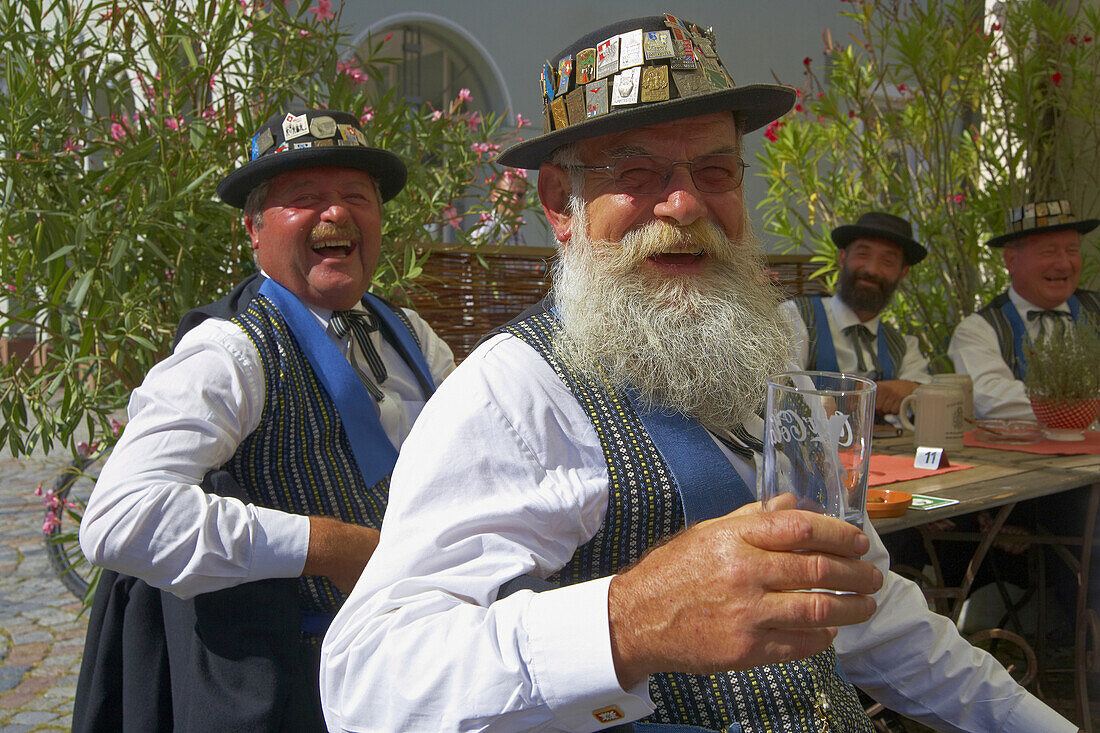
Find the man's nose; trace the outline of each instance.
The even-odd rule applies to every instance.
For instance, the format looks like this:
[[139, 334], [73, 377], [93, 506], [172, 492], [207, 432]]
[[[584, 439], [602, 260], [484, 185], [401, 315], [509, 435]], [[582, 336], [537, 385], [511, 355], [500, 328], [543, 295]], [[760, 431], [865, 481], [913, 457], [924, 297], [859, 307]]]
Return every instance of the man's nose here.
[[691, 176], [689, 166], [685, 164], [678, 164], [673, 169], [672, 175], [662, 194], [663, 198], [655, 205], [654, 212], [656, 216], [682, 226], [686, 226], [706, 216], [707, 210], [703, 194], [697, 189]]
[[321, 220], [339, 224], [348, 220], [350, 216], [349, 210], [339, 197], [332, 197], [328, 199], [326, 208], [321, 213]]

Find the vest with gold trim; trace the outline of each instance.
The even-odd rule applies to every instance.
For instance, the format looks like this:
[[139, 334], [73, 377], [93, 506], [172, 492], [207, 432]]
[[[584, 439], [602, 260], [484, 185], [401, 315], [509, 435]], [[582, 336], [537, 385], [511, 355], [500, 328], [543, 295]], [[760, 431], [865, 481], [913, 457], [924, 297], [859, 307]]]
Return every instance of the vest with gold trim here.
[[[638, 560], [645, 551], [685, 528], [685, 516], [676, 479], [627, 397], [607, 384], [582, 378], [556, 355], [551, 344], [557, 318], [545, 310], [522, 318], [502, 328], [536, 349], [568, 387], [594, 425], [606, 459], [609, 484], [608, 505], [602, 526], [588, 542], [578, 548], [568, 563], [549, 580], [555, 585], [568, 585], [614, 574]], [[748, 732], [817, 730], [821, 722], [814, 707], [821, 695], [830, 702], [826, 717], [832, 730], [873, 731], [873, 726], [860, 705], [856, 693], [838, 670], [835, 652], [831, 649], [799, 662], [763, 666], [746, 671], [705, 675], [666, 673], [650, 676], [650, 695], [657, 708], [643, 723], [698, 726], [710, 730], [742, 730]]]
[[[995, 297], [978, 312], [995, 331], [1002, 357], [1017, 379], [1023, 380], [1027, 374], [1026, 361], [1023, 352], [1024, 343], [1028, 341], [1025, 327], [1006, 290]], [[1074, 322], [1079, 322], [1082, 314], [1094, 324], [1100, 324], [1100, 293], [1078, 288], [1068, 302]]]
[[[808, 361], [804, 368], [808, 370], [840, 371], [837, 364], [835, 348], [822, 296], [799, 296], [792, 299], [807, 330]], [[890, 324], [880, 319], [876, 343], [879, 361], [882, 371], [881, 380], [891, 380], [896, 378], [897, 368], [903, 361], [907, 351], [907, 343], [899, 330]]]

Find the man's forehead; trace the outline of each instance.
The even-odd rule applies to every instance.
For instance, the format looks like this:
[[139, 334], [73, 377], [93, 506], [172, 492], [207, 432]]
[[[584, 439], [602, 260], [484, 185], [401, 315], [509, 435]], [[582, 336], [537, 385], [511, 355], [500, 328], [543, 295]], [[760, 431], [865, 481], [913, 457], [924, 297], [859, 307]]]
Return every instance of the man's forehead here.
[[854, 239], [847, 247], [848, 251], [861, 250], [876, 251], [893, 253], [900, 257], [904, 257], [904, 249], [900, 244], [881, 237], [867, 236], [861, 236]]
[[578, 141], [578, 152], [583, 158], [615, 150], [645, 152], [655, 145], [691, 145], [710, 151], [725, 149], [739, 150], [740, 139], [732, 112], [721, 112], [685, 118], [653, 125], [641, 126]]
[[1014, 244], [1019, 248], [1037, 249], [1049, 247], [1070, 247], [1079, 246], [1081, 241], [1081, 234], [1076, 230], [1070, 229], [1033, 233], [1019, 240]]

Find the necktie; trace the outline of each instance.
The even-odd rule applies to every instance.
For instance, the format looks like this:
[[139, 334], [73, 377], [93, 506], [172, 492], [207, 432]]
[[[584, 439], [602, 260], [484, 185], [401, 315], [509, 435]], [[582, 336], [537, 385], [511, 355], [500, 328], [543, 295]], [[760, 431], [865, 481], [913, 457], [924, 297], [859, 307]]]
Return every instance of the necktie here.
[[857, 370], [861, 375], [869, 373], [863, 352], [870, 353], [874, 367], [869, 376], [876, 381], [882, 378], [882, 373], [879, 365], [878, 358], [875, 348], [875, 337], [864, 324], [854, 324], [843, 329], [843, 333], [849, 338], [857, 356]]
[[352, 364], [366, 387], [376, 401], [381, 401], [385, 398], [378, 386], [387, 379], [387, 370], [370, 337], [371, 332], [379, 330], [373, 314], [363, 311], [350, 310], [346, 311], [333, 311], [330, 322], [336, 336], [342, 339], [350, 332], [359, 346], [361, 354], [366, 361], [373, 377], [373, 381], [360, 368], [353, 358]]
[[1041, 331], [1051, 337], [1061, 338], [1064, 334], [1066, 325], [1065, 319], [1072, 319], [1072, 314], [1066, 311], [1047, 309], [1049, 310], [1032, 310], [1027, 313], [1028, 320], [1033, 321], [1041, 319]]

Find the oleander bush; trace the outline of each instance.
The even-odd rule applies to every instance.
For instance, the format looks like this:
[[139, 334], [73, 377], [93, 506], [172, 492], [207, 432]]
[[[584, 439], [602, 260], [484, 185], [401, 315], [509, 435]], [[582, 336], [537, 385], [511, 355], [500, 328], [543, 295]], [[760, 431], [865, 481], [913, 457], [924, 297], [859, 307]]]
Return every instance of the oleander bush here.
[[76, 430], [85, 425], [89, 440], [113, 440], [110, 419], [153, 364], [168, 353], [178, 316], [194, 306], [217, 299], [255, 268], [239, 213], [215, 198], [216, 183], [245, 158], [251, 133], [271, 114], [294, 106], [329, 107], [360, 113], [370, 142], [396, 152], [410, 165], [409, 187], [386, 207], [383, 235], [386, 247], [373, 287], [388, 294], [419, 276], [422, 262], [408, 242], [425, 240], [435, 224], [457, 224], [455, 204], [472, 216], [489, 211], [487, 193], [496, 170], [487, 160], [516, 134], [512, 122], [474, 110], [466, 89], [444, 111], [410, 105], [392, 90], [377, 91], [368, 81], [389, 59], [379, 57], [381, 38], [364, 54], [351, 49], [330, 0], [155, 0], [0, 0], [0, 203], [0, 335], [30, 334], [38, 341], [39, 369], [17, 359], [0, 370], [0, 441], [18, 455], [40, 443], [47, 450], [58, 444], [76, 448]]
[[[938, 371], [952, 369], [944, 353], [951, 333], [959, 321], [1006, 287], [1008, 279], [999, 252], [983, 246], [990, 237], [1004, 233], [1006, 210], [1027, 200], [1068, 199], [1080, 217], [1100, 216], [1100, 10], [1095, 5], [1024, 0], [1001, 3], [989, 14], [969, 0], [846, 0], [842, 14], [855, 28], [843, 43], [826, 35], [822, 63], [807, 55], [796, 109], [764, 130], [767, 141], [759, 158], [769, 191], [761, 203], [764, 230], [780, 240], [786, 251], [809, 251], [820, 266], [817, 275], [834, 283], [836, 251], [828, 233], [838, 225], [851, 222], [868, 209], [886, 210], [909, 219], [931, 255], [912, 269], [893, 300], [892, 317], [918, 338]], [[1096, 276], [1096, 251], [1086, 249], [1086, 275]]]

